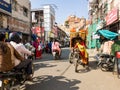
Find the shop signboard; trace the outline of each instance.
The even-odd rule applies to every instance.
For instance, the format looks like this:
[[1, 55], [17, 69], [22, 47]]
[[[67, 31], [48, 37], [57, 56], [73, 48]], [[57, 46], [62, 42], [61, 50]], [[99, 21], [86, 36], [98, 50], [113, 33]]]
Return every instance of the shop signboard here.
[[118, 9], [115, 8], [109, 12], [106, 17], [106, 24], [109, 25], [111, 24], [118, 19]]
[[0, 9], [1, 9], [10, 13], [11, 13], [11, 4], [10, 1], [12, 0], [5, 0], [7, 1], [3, 0], [0, 0]]

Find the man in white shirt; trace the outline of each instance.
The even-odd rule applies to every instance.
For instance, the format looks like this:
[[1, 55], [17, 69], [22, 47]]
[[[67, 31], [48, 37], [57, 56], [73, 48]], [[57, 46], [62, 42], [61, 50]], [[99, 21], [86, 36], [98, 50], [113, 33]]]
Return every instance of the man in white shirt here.
[[[18, 33], [13, 33], [13, 35], [11, 35], [10, 39], [10, 43], [19, 53], [23, 58], [25, 54], [32, 55], [33, 53], [27, 49], [25, 47], [21, 42], [22, 39], [20, 37]], [[29, 76], [29, 80], [30, 79], [32, 78], [31, 74], [32, 76], [32, 61], [30, 60], [26, 60], [28, 59], [24, 60], [25, 61], [21, 62], [17, 60], [15, 61], [15, 65], [16, 67], [14, 68], [19, 69], [26, 68], [26, 71]]]

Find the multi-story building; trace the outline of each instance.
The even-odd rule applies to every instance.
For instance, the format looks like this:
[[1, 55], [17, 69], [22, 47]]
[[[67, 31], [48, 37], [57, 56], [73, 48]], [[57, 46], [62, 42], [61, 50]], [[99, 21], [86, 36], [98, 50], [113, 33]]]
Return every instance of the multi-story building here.
[[91, 38], [93, 37], [93, 33], [100, 29], [107, 29], [114, 32], [119, 32], [120, 28], [120, 12], [119, 14], [120, 8], [120, 0], [89, 0], [89, 18], [91, 22], [91, 24], [88, 29], [89, 33], [88, 37], [89, 45], [88, 44], [89, 48], [96, 47], [96, 39]]
[[0, 28], [7, 28], [8, 23], [7, 25], [8, 19], [9, 16], [10, 18], [12, 14], [11, 1], [9, 0], [0, 0]]
[[29, 0], [0, 0], [0, 27], [5, 29], [6, 27], [9, 31], [16, 32], [20, 32], [23, 37], [24, 42], [25, 41], [29, 39], [30, 31], [30, 13], [31, 5]]
[[[54, 29], [55, 21], [55, 12], [54, 8], [50, 5], [46, 5], [42, 7], [43, 8], [33, 9], [31, 10], [32, 16], [32, 22], [33, 34], [35, 34], [39, 37], [40, 37], [42, 41], [50, 41], [51, 38], [55, 38], [56, 36], [56, 32], [57, 32], [55, 28]], [[36, 29], [37, 26], [39, 29]]]

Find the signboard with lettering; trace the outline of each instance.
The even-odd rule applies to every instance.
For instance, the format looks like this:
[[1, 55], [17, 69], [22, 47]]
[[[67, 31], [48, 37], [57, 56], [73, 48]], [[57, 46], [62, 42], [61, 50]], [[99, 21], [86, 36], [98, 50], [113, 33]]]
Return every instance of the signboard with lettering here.
[[106, 17], [106, 23], [107, 25], [111, 24], [118, 19], [118, 9], [114, 8], [114, 9], [110, 11]]
[[8, 1], [2, 0], [0, 0], [0, 9], [2, 9], [10, 13], [11, 13], [11, 5], [10, 0], [9, 1], [7, 0]]

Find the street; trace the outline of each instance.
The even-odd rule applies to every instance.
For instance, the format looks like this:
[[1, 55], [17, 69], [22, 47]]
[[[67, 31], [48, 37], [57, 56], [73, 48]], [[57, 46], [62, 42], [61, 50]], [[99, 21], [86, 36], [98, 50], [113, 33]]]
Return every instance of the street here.
[[46, 54], [44, 53], [41, 60], [35, 60], [33, 61], [35, 66], [35, 71], [34, 78], [32, 82], [26, 82], [23, 88], [27, 88], [24, 90], [119, 90], [120, 88], [120, 79], [117, 78], [117, 75], [113, 75], [112, 72], [104, 72], [97, 68], [96, 63], [93, 57], [96, 52], [93, 50], [88, 50], [90, 59], [90, 66], [89, 64], [90, 70], [88, 70], [84, 69], [80, 64], [78, 69], [79, 71], [77, 74], [74, 70], [74, 65], [69, 63], [68, 58], [69, 52], [69, 48], [62, 48], [62, 55], [61, 60], [55, 60], [53, 59], [51, 54]]

